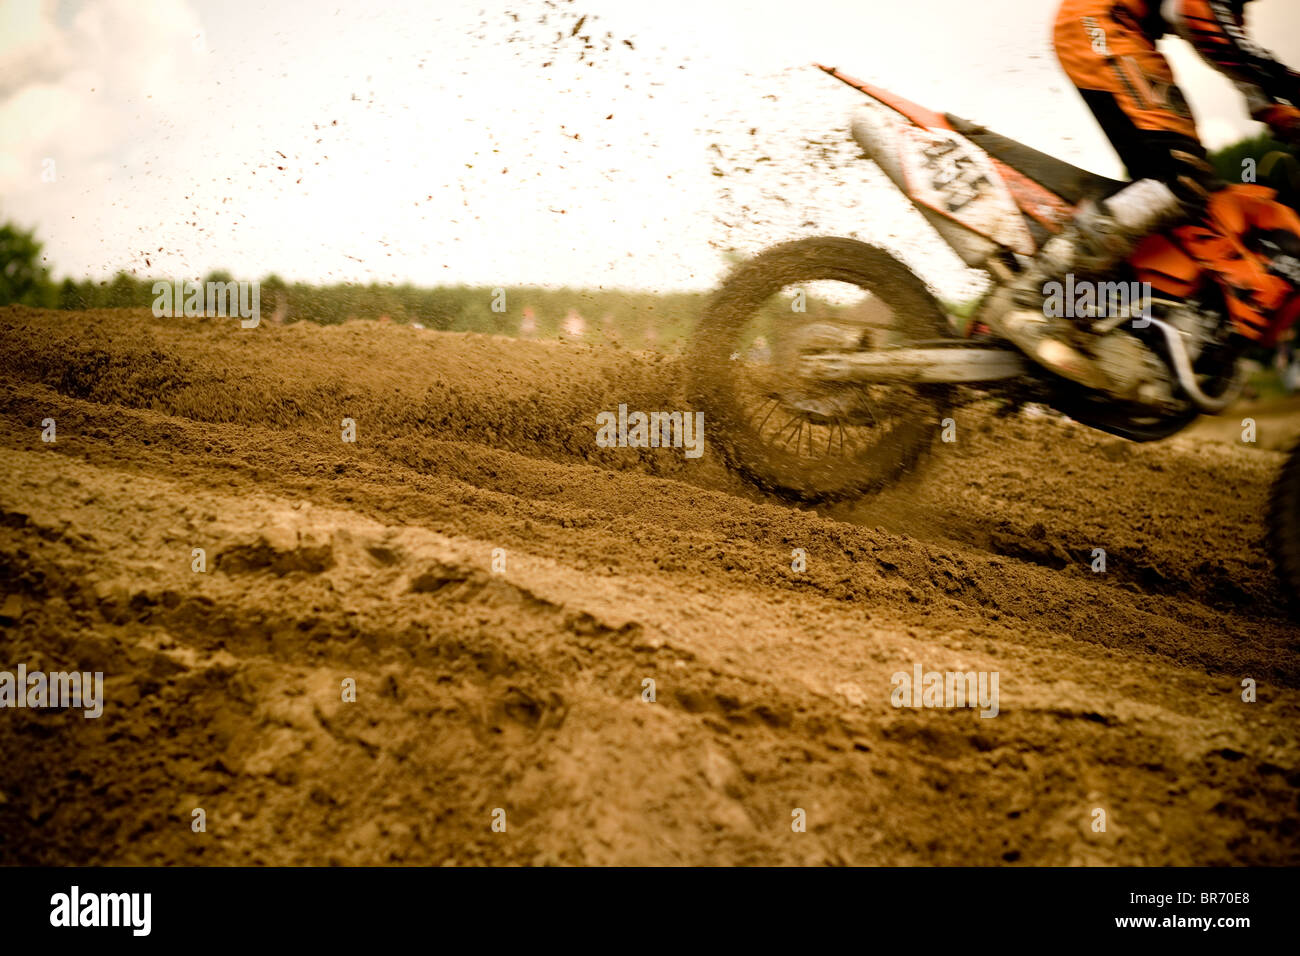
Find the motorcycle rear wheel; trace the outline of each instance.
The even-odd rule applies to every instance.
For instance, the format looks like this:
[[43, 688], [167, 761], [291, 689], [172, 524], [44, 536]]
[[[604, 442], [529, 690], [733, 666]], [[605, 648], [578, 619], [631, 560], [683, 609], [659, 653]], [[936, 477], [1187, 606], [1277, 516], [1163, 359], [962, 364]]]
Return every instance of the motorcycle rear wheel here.
[[[705, 411], [707, 443], [721, 451], [727, 464], [756, 486], [780, 497], [801, 502], [828, 502], [873, 492], [898, 479], [914, 466], [940, 433], [941, 412], [947, 407], [951, 386], [873, 386], [792, 382], [788, 373], [755, 371], [758, 363], [741, 356], [755, 354], [751, 325], [777, 293], [789, 286], [828, 281], [854, 286], [885, 307], [890, 345], [947, 337], [947, 315], [923, 282], [905, 265], [882, 249], [848, 238], [821, 237], [792, 241], [771, 248], [737, 267], [708, 302], [692, 341], [689, 355], [688, 390], [691, 401]], [[800, 323], [797, 314], [786, 314], [778, 321], [788, 329]], [[782, 416], [774, 428], [768, 424], [779, 411]]]

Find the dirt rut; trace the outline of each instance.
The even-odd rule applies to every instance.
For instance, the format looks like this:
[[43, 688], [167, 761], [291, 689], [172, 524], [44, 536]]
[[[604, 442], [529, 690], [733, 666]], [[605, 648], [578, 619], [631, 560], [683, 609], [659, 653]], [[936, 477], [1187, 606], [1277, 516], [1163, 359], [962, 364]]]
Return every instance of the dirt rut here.
[[[366, 863], [1293, 864], [1300, 860], [1296, 785], [1300, 785], [1300, 632], [1282, 616], [1262, 542], [1263, 499], [1281, 454], [1192, 436], [1138, 448], [1052, 418], [1000, 420], [958, 412], [958, 442], [939, 446], [923, 472], [879, 497], [818, 512], [794, 509], [745, 488], [708, 453], [597, 448], [594, 417], [600, 410], [681, 408], [678, 361], [665, 356], [364, 324], [245, 329], [230, 321], [157, 320], [142, 312], [62, 313], [1, 309], [0, 669], [104, 671], [105, 715], [25, 709], [0, 710], [0, 863]], [[997, 673], [999, 711], [893, 707], [893, 675], [923, 670]], [[1244, 703], [1242, 680], [1257, 682], [1257, 701]], [[343, 418], [354, 421], [356, 442], [342, 441]]]

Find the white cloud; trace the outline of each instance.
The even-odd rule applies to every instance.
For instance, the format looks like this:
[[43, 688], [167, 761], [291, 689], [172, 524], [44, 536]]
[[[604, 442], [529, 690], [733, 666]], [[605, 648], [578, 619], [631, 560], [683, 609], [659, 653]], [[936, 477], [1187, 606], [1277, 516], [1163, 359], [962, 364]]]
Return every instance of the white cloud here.
[[[9, 198], [5, 214], [38, 222], [57, 263], [69, 269], [87, 269], [86, 252], [93, 239], [88, 233], [84, 213], [98, 205], [97, 195], [134, 138], [149, 130], [181, 102], [182, 59], [178, 51], [198, 29], [198, 17], [184, 0], [156, 0], [144, 5], [125, 0], [102, 0], [70, 10], [50, 1], [19, 0], [4, 7], [4, 40], [0, 50], [0, 73], [14, 79], [0, 87], [0, 192]], [[56, 250], [78, 250], [65, 265]]]

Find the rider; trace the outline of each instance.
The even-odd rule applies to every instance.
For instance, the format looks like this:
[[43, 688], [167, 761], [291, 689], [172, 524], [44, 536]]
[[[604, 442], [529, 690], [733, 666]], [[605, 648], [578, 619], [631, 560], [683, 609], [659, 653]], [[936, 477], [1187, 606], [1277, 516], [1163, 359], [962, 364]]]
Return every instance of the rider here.
[[1042, 306], [1043, 281], [1072, 272], [1103, 274], [1123, 260], [1152, 232], [1204, 218], [1210, 196], [1225, 186], [1208, 163], [1185, 98], [1175, 83], [1169, 63], [1156, 48], [1156, 40], [1172, 31], [1189, 41], [1204, 59], [1231, 79], [1246, 97], [1252, 117], [1268, 124], [1279, 138], [1294, 142], [1300, 135], [1300, 77], [1248, 40], [1244, 30], [1244, 0], [1063, 0], [1055, 24], [1054, 45], [1061, 64], [1106, 133], [1134, 181], [1100, 201], [1083, 203], [1068, 226], [1046, 245], [1016, 286], [1015, 309], [999, 321], [1010, 339], [1060, 374], [1093, 385], [1090, 363], [1069, 344], [1070, 324], [1045, 318]]

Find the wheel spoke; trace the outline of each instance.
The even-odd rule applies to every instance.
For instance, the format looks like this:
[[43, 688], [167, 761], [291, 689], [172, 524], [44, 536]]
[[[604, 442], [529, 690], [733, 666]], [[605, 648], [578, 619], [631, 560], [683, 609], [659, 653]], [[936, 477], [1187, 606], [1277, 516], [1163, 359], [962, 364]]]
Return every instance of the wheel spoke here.
[[[777, 396], [770, 397], [771, 403], [771, 408], [756, 430], [760, 435], [763, 428], [771, 417], [781, 406], [780, 400]], [[760, 412], [761, 410], [763, 406], [760, 406]]]
[[[780, 440], [787, 432], [787, 429], [792, 436], [795, 432], [795, 427], [801, 423], [797, 416], [791, 416], [784, 425], [777, 429], [773, 438], [774, 441]], [[789, 448], [789, 438], [785, 438], [781, 443], [783, 447]]]

